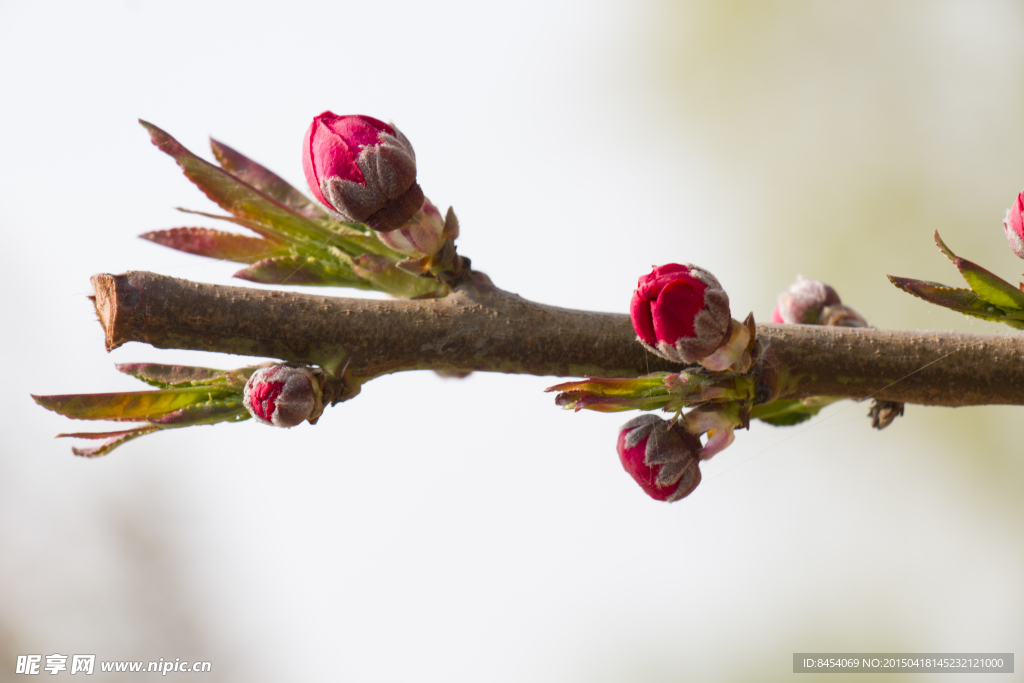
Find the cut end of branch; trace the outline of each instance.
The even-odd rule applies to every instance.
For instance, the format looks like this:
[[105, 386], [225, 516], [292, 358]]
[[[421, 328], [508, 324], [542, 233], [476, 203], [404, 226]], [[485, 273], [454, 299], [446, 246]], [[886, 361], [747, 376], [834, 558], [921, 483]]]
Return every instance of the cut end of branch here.
[[[94, 296], [90, 298], [93, 302], [97, 316], [104, 330], [105, 340], [105, 347], [108, 352], [119, 347], [127, 340], [118, 338], [117, 332], [118, 305], [119, 299], [117, 290], [119, 277], [108, 274], [98, 274], [91, 277], [91, 283], [94, 289]], [[135, 290], [125, 283], [125, 286]], [[133, 298], [137, 298], [137, 292]]]

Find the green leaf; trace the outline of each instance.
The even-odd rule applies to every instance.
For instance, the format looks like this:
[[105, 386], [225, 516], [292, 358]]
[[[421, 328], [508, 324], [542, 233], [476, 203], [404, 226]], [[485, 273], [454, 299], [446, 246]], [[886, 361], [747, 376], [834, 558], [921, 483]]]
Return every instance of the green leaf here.
[[938, 283], [893, 276], [887, 276], [894, 285], [907, 292], [930, 303], [967, 315], [997, 321], [1001, 320], [1005, 312], [986, 301], [972, 290], [961, 288], [954, 288]]
[[342, 262], [319, 259], [309, 256], [284, 256], [262, 260], [235, 273], [233, 277], [265, 284], [281, 284], [349, 287], [368, 290], [377, 289], [374, 285], [358, 277], [351, 266]]
[[[353, 254], [369, 253], [388, 256], [397, 259], [403, 259], [404, 255], [389, 248], [379, 240], [369, 227], [359, 223], [348, 223], [337, 221], [330, 221], [322, 225], [331, 234], [344, 239], [345, 244], [350, 248], [347, 252]], [[178, 211], [230, 222], [247, 228], [269, 239], [292, 244], [299, 249], [314, 255], [324, 247], [322, 243], [312, 248], [305, 243], [294, 244], [288, 235], [278, 230], [268, 228], [255, 222], [234, 217], [214, 214], [178, 207]]]
[[432, 278], [414, 275], [398, 267], [396, 262], [388, 258], [370, 254], [366, 254], [353, 259], [355, 274], [372, 285], [376, 289], [400, 298], [415, 299], [445, 297], [450, 289], [442, 283]]
[[990, 321], [1003, 323], [1015, 329], [1024, 329], [1024, 311], [1007, 312], [983, 299], [971, 289], [955, 288], [936, 283], [892, 276], [886, 276], [900, 289], [931, 303], [941, 306], [962, 314]]
[[610, 378], [588, 377], [582, 381], [566, 382], [546, 388], [544, 392], [582, 393], [598, 396], [628, 398], [649, 398], [654, 395], [665, 396], [668, 392], [664, 385], [664, 378], [670, 373], [662, 372], [636, 378]]
[[168, 365], [149, 363], [128, 363], [115, 365], [119, 371], [133, 376], [149, 384], [163, 388], [200, 386], [216, 384], [231, 385], [241, 391], [250, 375], [255, 371], [256, 367], [248, 367], [228, 371], [201, 367]]
[[151, 422], [164, 426], [183, 427], [216, 423], [229, 421], [234, 422], [245, 420], [251, 417], [245, 408], [239, 395], [238, 400], [228, 401], [211, 401], [207, 403], [189, 405], [177, 411], [152, 420]]
[[104, 432], [85, 432], [65, 433], [57, 434], [55, 438], [77, 438], [94, 440], [118, 437], [143, 431], [148, 432], [152, 432], [162, 427], [145, 426], [140, 427], [134, 427], [121, 430], [117, 430]]
[[661, 372], [637, 378], [610, 378], [588, 377], [582, 381], [561, 383], [547, 388], [546, 392], [560, 391], [555, 400], [556, 405], [579, 412], [583, 408], [600, 412], [616, 412], [630, 410], [652, 410], [663, 407], [673, 399], [664, 385], [664, 379], [669, 373]]
[[214, 202], [239, 219], [253, 222], [268, 229], [279, 231], [289, 236], [291, 240], [301, 242], [316, 248], [323, 245], [332, 244], [352, 254], [362, 253], [362, 249], [314, 221], [296, 212], [240, 179], [194, 155], [166, 132], [147, 122], [139, 120], [149, 133], [154, 144], [162, 151], [174, 158], [190, 180], [195, 184]]
[[294, 211], [310, 219], [326, 221], [331, 220], [328, 214], [313, 201], [270, 170], [257, 163], [228, 146], [211, 138], [211, 148], [217, 160], [226, 171]]
[[965, 259], [957, 257], [955, 264], [973, 291], [989, 302], [1001, 308], [1019, 311], [1024, 310], [1024, 294], [1020, 290], [989, 271]]
[[304, 247], [309, 248], [305, 242], [296, 243], [288, 234], [277, 229], [248, 220], [238, 218], [234, 216], [213, 214], [196, 210], [188, 209], [176, 206], [176, 210], [185, 213], [202, 216], [218, 220], [226, 221], [246, 228], [255, 232], [270, 241], [278, 243], [282, 245], [290, 245], [294, 248], [300, 248]]
[[[346, 246], [350, 247], [346, 253], [357, 254], [368, 253], [392, 257], [397, 260], [403, 259], [404, 255], [389, 248], [378, 239], [368, 226], [358, 223], [346, 223], [337, 221], [323, 223], [323, 227], [333, 235], [344, 238]], [[310, 255], [316, 255], [325, 248], [323, 243], [313, 246], [304, 243], [294, 244], [288, 235], [278, 230], [269, 228], [249, 220], [177, 207], [177, 211], [230, 222], [247, 228], [272, 241], [278, 241], [285, 244], [290, 243], [298, 250]]]
[[758, 419], [774, 426], [791, 426], [808, 420], [819, 413], [824, 407], [842, 399], [838, 397], [812, 397], [801, 400], [779, 400], [771, 403], [755, 406], [750, 411], [750, 418]]
[[571, 391], [558, 394], [555, 401], [558, 406], [576, 411], [586, 409], [601, 412], [618, 412], [632, 410], [641, 410], [648, 411], [663, 408], [671, 401], [672, 397], [664, 394], [652, 397], [628, 398], [609, 396], [603, 396], [583, 391]]
[[245, 263], [254, 263], [262, 259], [289, 254], [289, 249], [277, 243], [265, 239], [249, 237], [207, 228], [185, 227], [151, 232], [140, 235], [141, 238], [184, 252], [221, 260], [228, 260]]
[[792, 426], [810, 420], [813, 416], [812, 414], [797, 410], [795, 411], [785, 411], [776, 415], [761, 417], [751, 416], [773, 426]]
[[1024, 310], [1024, 292], [982, 267], [966, 259], [956, 256], [947, 246], [936, 231], [934, 236], [937, 246], [956, 266], [973, 291], [989, 303], [1001, 308], [1017, 311]]
[[72, 437], [94, 439], [113, 437], [105, 443], [95, 447], [87, 448], [72, 447], [72, 452], [76, 455], [86, 457], [99, 457], [107, 454], [119, 446], [141, 436], [161, 430], [159, 426], [146, 426], [121, 432], [61, 434], [57, 437]]
[[237, 395], [237, 390], [226, 387], [206, 387], [176, 388], [142, 392], [42, 396], [33, 396], [34, 400], [43, 407], [73, 419], [124, 421], [145, 421], [160, 417], [194, 403], [204, 403], [208, 401]]
[[943, 254], [951, 261], [955, 263], [956, 256], [948, 247], [941, 238], [937, 230], [936, 230], [934, 234], [934, 239], [938, 247]]
[[353, 224], [334, 223], [337, 229], [345, 229], [346, 241], [352, 245], [357, 246], [361, 249], [363, 253], [389, 257], [396, 261], [404, 260], [407, 256], [393, 250], [379, 240], [374, 233], [363, 235], [351, 235], [351, 229], [346, 227]]

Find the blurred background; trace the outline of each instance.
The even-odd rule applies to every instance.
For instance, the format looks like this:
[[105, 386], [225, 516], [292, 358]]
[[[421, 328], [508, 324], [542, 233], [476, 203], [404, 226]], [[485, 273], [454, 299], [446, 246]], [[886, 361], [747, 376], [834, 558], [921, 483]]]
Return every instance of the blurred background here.
[[457, 382], [424, 371], [381, 378], [312, 426], [283, 431], [248, 422], [146, 436], [99, 460], [77, 459], [55, 433], [88, 428], [37, 408], [28, 395], [133, 390], [145, 387], [114, 370], [114, 362], [150, 361], [237, 368], [251, 360], [128, 345], [108, 355], [88, 300], [90, 274], [135, 269], [227, 285], [236, 267], [165, 249], [136, 238], [142, 231], [213, 223], [172, 209], [213, 207], [149, 141], [136, 118], [151, 120], [207, 159], [210, 134], [304, 187], [299, 145], [311, 117], [326, 109], [393, 120], [416, 146], [421, 186], [440, 208], [454, 205], [463, 226], [459, 249], [500, 286], [544, 303], [625, 313], [635, 280], [655, 263], [692, 261], [714, 272], [730, 293], [734, 314], [767, 320], [777, 297], [799, 274], [828, 281], [876, 327], [1013, 332], [927, 305], [891, 287], [886, 273], [957, 284], [959, 275], [931, 243], [938, 228], [952, 249], [1013, 281], [1023, 266], [1005, 244], [1000, 220], [1024, 182], [1024, 4], [1009, 1], [687, 2], [175, 2], [0, 3], [0, 199], [3, 377], [0, 476], [0, 680], [12, 679], [16, 654], [95, 653], [98, 660], [209, 660], [211, 681], [737, 681], [790, 679], [793, 652], [1023, 652], [1024, 647], [1024, 459], [1017, 429], [1021, 407], [909, 408], [884, 433], [870, 430], [866, 404], [839, 403], [806, 425], [779, 429], [757, 424], [706, 466], [696, 493], [674, 506], [653, 502], [621, 470], [613, 444], [623, 416], [560, 412], [542, 390], [556, 379], [478, 374]]

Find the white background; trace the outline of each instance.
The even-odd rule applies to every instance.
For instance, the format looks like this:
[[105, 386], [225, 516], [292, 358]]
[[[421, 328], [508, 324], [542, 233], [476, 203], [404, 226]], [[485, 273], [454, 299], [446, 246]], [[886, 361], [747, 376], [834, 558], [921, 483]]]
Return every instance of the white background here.
[[704, 467], [704, 481], [691, 497], [673, 506], [653, 502], [621, 471], [613, 445], [622, 416], [561, 412], [542, 390], [556, 379], [480, 374], [455, 382], [424, 372], [381, 378], [312, 426], [278, 431], [252, 423], [188, 429], [145, 437], [98, 461], [75, 458], [56, 432], [89, 429], [36, 407], [28, 395], [142, 389], [113, 363], [152, 360], [235, 368], [251, 360], [127, 345], [108, 355], [87, 297], [90, 274], [134, 269], [229, 285], [236, 267], [168, 250], [135, 238], [144, 231], [204, 223], [172, 207], [216, 210], [149, 141], [136, 118], [151, 120], [207, 159], [210, 134], [303, 187], [299, 144], [311, 117], [326, 109], [393, 120], [416, 146], [421, 186], [441, 209], [454, 204], [463, 226], [459, 249], [502, 287], [547, 304], [625, 312], [636, 278], [656, 263], [692, 261], [715, 272], [730, 293], [734, 314], [768, 318], [776, 296], [799, 274], [827, 280], [874, 325], [1007, 333], [995, 325], [967, 321], [893, 289], [885, 273], [958, 283], [958, 274], [931, 244], [937, 227], [954, 250], [1013, 280], [1023, 264], [1005, 247], [1000, 220], [1024, 182], [1024, 7], [1012, 2], [672, 2], [362, 3], [175, 2], [20, 3], [0, 1], [0, 199], [3, 378], [0, 454], [0, 680], [12, 675], [16, 654], [93, 653], [101, 660], [210, 660], [204, 680], [643, 681], [789, 680], [793, 651], [1024, 652], [1024, 481], [1019, 408], [928, 409], [914, 406], [885, 433], [870, 430], [866, 405], [840, 403], [806, 426], [778, 429], [757, 425]]

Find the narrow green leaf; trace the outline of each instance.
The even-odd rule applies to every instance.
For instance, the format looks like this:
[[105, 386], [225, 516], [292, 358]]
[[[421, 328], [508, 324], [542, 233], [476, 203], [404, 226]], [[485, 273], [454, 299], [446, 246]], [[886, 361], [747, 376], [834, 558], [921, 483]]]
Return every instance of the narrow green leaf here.
[[[107, 442], [96, 447], [84, 448], [73, 447], [72, 452], [76, 455], [84, 457], [99, 457], [107, 454], [116, 448], [138, 437], [160, 430], [160, 427], [146, 426], [133, 430], [127, 431], [116, 436]], [[67, 434], [62, 436], [77, 436], [87, 438], [100, 438], [84, 435], [86, 434]]]
[[332, 219], [324, 223], [326, 227], [339, 234], [346, 235], [374, 234], [371, 228], [367, 224], [352, 222], [346, 222]]
[[[366, 225], [355, 223], [345, 223], [337, 221], [331, 221], [324, 224], [324, 228], [339, 239], [343, 239], [346, 248], [342, 251], [348, 255], [359, 255], [365, 253], [386, 256], [397, 261], [404, 259], [404, 255], [391, 249], [381, 242], [373, 232]], [[288, 234], [251, 221], [235, 217], [214, 214], [178, 207], [177, 210], [182, 212], [230, 222], [250, 229], [271, 241], [276, 241], [282, 244], [290, 244], [298, 251], [307, 255], [317, 256], [325, 250], [338, 247], [327, 246], [322, 242], [316, 245], [293, 242]]]
[[251, 417], [239, 400], [233, 401], [212, 401], [201, 405], [193, 404], [180, 409], [155, 420], [154, 423], [130, 429], [102, 432], [80, 432], [58, 434], [58, 438], [65, 437], [95, 440], [110, 439], [105, 443], [95, 447], [83, 448], [71, 448], [76, 455], [87, 457], [97, 457], [107, 454], [117, 447], [133, 439], [159, 430], [246, 420]]
[[249, 220], [241, 219], [234, 216], [214, 214], [180, 207], [175, 208], [181, 212], [226, 221], [249, 229], [268, 240], [283, 245], [290, 245], [296, 248], [308, 247], [307, 243], [303, 242], [296, 243], [288, 234], [280, 230]]
[[238, 392], [230, 387], [215, 387], [175, 388], [144, 392], [38, 396], [33, 396], [34, 400], [43, 407], [73, 419], [124, 421], [144, 421], [160, 417], [191, 404], [228, 397]]
[[793, 411], [784, 411], [774, 415], [762, 417], [751, 416], [773, 426], [792, 426], [809, 420], [814, 416], [809, 413], [795, 410]]
[[1024, 310], [1024, 292], [982, 267], [966, 259], [956, 256], [947, 246], [936, 231], [934, 237], [938, 247], [956, 266], [973, 291], [989, 303], [1001, 308], [1017, 311]]
[[377, 288], [372, 284], [358, 277], [351, 266], [343, 262], [331, 261], [304, 256], [284, 256], [262, 260], [235, 273], [233, 277], [265, 284], [281, 284], [348, 287], [370, 290]]
[[213, 401], [203, 404], [194, 404], [150, 421], [163, 426], [183, 427], [210, 424], [229, 421], [234, 422], [250, 419], [250, 415], [245, 408], [239, 395], [236, 400], [226, 401]]
[[826, 397], [812, 397], [800, 400], [780, 400], [767, 404], [755, 406], [750, 410], [750, 418], [758, 419], [774, 426], [791, 426], [805, 421], [816, 415], [825, 407], [842, 399], [838, 397]]
[[939, 235], [937, 229], [934, 234], [934, 239], [938, 247], [947, 258], [951, 261], [955, 263], [956, 258], [957, 258], [944, 242]]
[[672, 396], [662, 395], [653, 397], [631, 398], [625, 398], [609, 396], [602, 396], [585, 392], [567, 392], [557, 395], [555, 401], [556, 405], [567, 409], [571, 409], [577, 412], [582, 409], [586, 409], [601, 412], [618, 412], [632, 410], [640, 410], [649, 411], [664, 407], [672, 400]]
[[582, 381], [569, 382], [563, 383], [547, 388], [545, 392], [577, 393], [598, 396], [629, 398], [648, 398], [654, 395], [665, 396], [668, 392], [664, 385], [664, 378], [670, 374], [663, 372], [637, 378], [605, 378], [589, 377]]
[[313, 201], [273, 172], [226, 145], [211, 138], [210, 142], [212, 150], [217, 160], [225, 170], [287, 207], [309, 219], [330, 221], [329, 215]]
[[902, 290], [928, 302], [963, 314], [991, 320], [1000, 320], [1005, 312], [986, 301], [973, 291], [965, 288], [954, 288], [938, 283], [899, 277], [889, 275], [888, 277], [892, 283]]
[[385, 256], [397, 262], [405, 259], [405, 255], [395, 251], [384, 244], [371, 232], [366, 235], [351, 234], [351, 229], [346, 227], [351, 224], [336, 223], [337, 229], [350, 231], [345, 233], [347, 242], [352, 245], [357, 247], [364, 253], [382, 256]]
[[980, 297], [1001, 308], [1019, 311], [1024, 310], [1024, 294], [1020, 290], [989, 271], [961, 257], [957, 257], [954, 262], [969, 285]]
[[372, 284], [374, 289], [388, 293], [400, 298], [414, 299], [425, 298], [436, 298], [446, 296], [450, 290], [446, 285], [432, 278], [416, 276], [398, 267], [396, 262], [387, 258], [370, 254], [366, 254], [353, 259], [355, 275]]
[[[342, 239], [349, 248], [346, 252], [354, 254], [369, 253], [389, 256], [399, 260], [405, 256], [389, 248], [380, 241], [368, 226], [358, 223], [347, 223], [333, 220], [321, 224], [330, 234]], [[290, 236], [282, 231], [252, 221], [231, 216], [219, 215], [180, 207], [176, 207], [178, 211], [233, 223], [247, 228], [272, 241], [278, 241], [284, 244], [292, 243]], [[313, 248], [306, 244], [292, 244], [307, 253], [314, 253], [320, 250], [321, 245], [317, 245]]]
[[121, 430], [117, 430], [104, 432], [85, 432], [65, 433], [57, 434], [55, 438], [77, 438], [95, 440], [112, 438], [140, 432], [151, 432], [162, 427], [143, 426], [141, 427], [134, 427]]
[[207, 228], [192, 227], [174, 228], [141, 234], [141, 238], [184, 252], [221, 260], [228, 260], [245, 263], [254, 263], [262, 259], [289, 254], [289, 249], [279, 244], [265, 239], [249, 237]]
[[169, 365], [150, 363], [129, 363], [115, 365], [119, 371], [133, 376], [149, 384], [163, 388], [189, 387], [218, 384], [234, 386], [239, 390], [243, 388], [248, 378], [256, 368], [249, 367], [232, 370], [223, 370], [200, 367]]
[[332, 244], [350, 253], [361, 253], [360, 249], [316, 222], [296, 212], [235, 176], [193, 154], [167, 133], [152, 124], [139, 120], [149, 133], [154, 144], [177, 161], [187, 177], [203, 191], [210, 199], [239, 219], [251, 221], [267, 228], [285, 233], [293, 240], [304, 242], [315, 247], [324, 244]]

